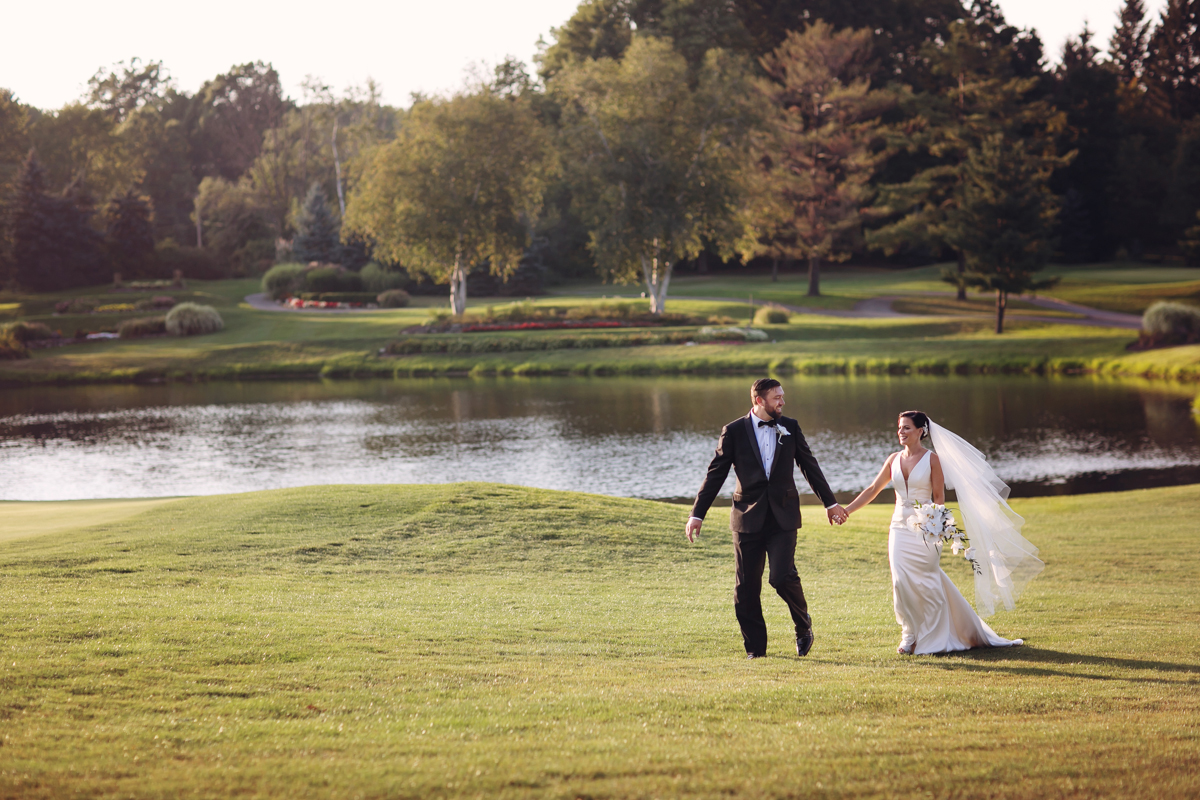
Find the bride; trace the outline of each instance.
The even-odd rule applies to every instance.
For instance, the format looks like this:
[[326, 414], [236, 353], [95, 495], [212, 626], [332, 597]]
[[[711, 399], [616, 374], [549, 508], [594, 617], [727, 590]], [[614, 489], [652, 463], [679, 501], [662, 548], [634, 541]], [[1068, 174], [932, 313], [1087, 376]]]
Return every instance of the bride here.
[[[1024, 586], [1044, 568], [1036, 548], [1019, 534], [1023, 520], [1007, 505], [1008, 487], [997, 477], [978, 450], [919, 411], [905, 411], [899, 416], [897, 434], [903, 450], [889, 456], [875, 480], [845, 509], [850, 515], [872, 501], [890, 482], [896, 492], [896, 505], [889, 529], [888, 548], [896, 619], [903, 629], [898, 654], [944, 653], [979, 647], [1002, 647], [1023, 645], [1023, 639], [1008, 640], [997, 635], [971, 607], [940, 566], [941, 544], [928, 544], [922, 534], [907, 527], [915, 512], [914, 503], [944, 503], [947, 480], [956, 493], [975, 562], [976, 607], [986, 616], [994, 613], [997, 599], [1010, 611]], [[937, 452], [925, 448], [925, 439], [934, 447]]]

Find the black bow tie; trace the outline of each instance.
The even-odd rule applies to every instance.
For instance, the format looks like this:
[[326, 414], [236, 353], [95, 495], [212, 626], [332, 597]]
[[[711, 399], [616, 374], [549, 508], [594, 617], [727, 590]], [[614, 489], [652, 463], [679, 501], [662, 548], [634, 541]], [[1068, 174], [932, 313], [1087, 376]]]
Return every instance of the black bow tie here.
[[766, 421], [760, 420], [758, 422], [758, 427], [775, 427], [778, 425], [778, 421], [774, 419]]

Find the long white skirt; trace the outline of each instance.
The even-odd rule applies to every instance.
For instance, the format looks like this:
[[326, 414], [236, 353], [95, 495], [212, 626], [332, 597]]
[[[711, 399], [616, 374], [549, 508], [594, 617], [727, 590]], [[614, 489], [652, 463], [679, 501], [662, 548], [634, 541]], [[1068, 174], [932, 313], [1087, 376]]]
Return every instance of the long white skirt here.
[[888, 548], [891, 571], [896, 619], [902, 628], [902, 645], [906, 648], [915, 644], [913, 654], [928, 654], [958, 651], [979, 647], [1004, 647], [1023, 644], [1022, 639], [1010, 640], [1000, 637], [979, 617], [954, 584], [940, 567], [940, 547], [925, 543], [922, 536], [893, 521], [889, 530]]

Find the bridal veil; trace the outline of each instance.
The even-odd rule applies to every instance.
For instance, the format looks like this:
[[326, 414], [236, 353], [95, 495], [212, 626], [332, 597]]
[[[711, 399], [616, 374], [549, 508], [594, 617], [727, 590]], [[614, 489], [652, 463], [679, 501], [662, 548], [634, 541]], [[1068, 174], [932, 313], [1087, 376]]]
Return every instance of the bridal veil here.
[[976, 613], [985, 617], [994, 614], [998, 603], [1011, 611], [1027, 584], [1043, 570], [1045, 565], [1038, 557], [1038, 549], [1020, 534], [1024, 521], [1008, 504], [1009, 487], [997, 476], [980, 451], [959, 436], [930, 420], [929, 433], [933, 447], [939, 458], [948, 488], [955, 490], [963, 524], [980, 569], [975, 573]]

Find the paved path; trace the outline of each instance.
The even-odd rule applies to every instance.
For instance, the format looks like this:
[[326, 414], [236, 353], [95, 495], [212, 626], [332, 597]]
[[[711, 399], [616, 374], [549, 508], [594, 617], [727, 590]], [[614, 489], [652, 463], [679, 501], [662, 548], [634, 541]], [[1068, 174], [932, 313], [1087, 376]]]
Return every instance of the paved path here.
[[[1030, 320], [1061, 324], [1130, 329], [1139, 330], [1141, 326], [1141, 316], [1096, 309], [1051, 298], [1039, 297], [1022, 297], [1023, 301], [1046, 309], [1077, 314], [1082, 317], [1053, 317], [1040, 315], [1034, 312], [1010, 310], [1006, 314], [1006, 319]], [[845, 318], [871, 319], [876, 318], [911, 318], [925, 316], [933, 319], [980, 318], [988, 312], [967, 312], [960, 315], [913, 315], [895, 311], [892, 306], [894, 302], [915, 297], [952, 297], [953, 292], [919, 292], [906, 295], [893, 295], [870, 298], [857, 302], [852, 310], [836, 310], [775, 303], [793, 313]], [[272, 311], [335, 314], [389, 311], [393, 309], [296, 309], [271, 300], [265, 292], [245, 296], [245, 302], [257, 310]], [[748, 300], [739, 298], [686, 296], [671, 296], [677, 300], [694, 300], [746, 304]], [[755, 300], [753, 305], [760, 306], [772, 301]], [[636, 295], [626, 298], [614, 295], [612, 299], [638, 299]]]

